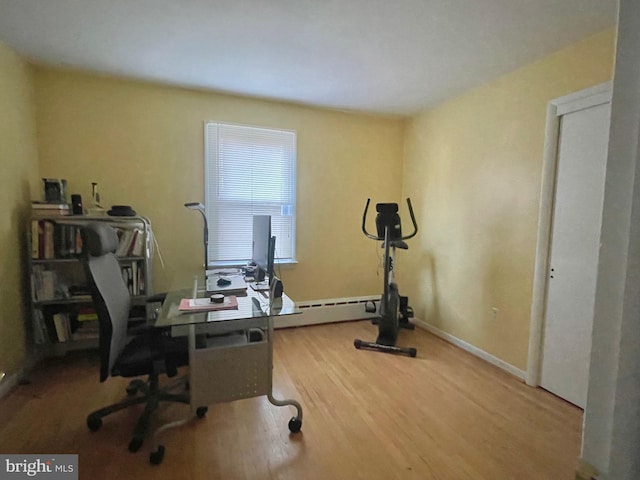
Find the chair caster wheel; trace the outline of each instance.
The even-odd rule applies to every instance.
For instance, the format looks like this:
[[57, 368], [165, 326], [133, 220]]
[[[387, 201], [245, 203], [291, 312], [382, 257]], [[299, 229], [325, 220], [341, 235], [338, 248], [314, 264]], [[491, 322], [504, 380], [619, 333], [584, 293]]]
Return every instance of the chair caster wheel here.
[[417, 350], [414, 348], [409, 348], [409, 356], [412, 357], [416, 357], [417, 353]]
[[143, 439], [141, 438], [134, 437], [130, 442], [128, 447], [129, 451], [133, 453], [138, 451], [141, 447], [143, 443]]
[[208, 411], [208, 407], [198, 407], [196, 410], [196, 416], [201, 419], [202, 418], [205, 416]]
[[156, 451], [150, 453], [149, 458], [151, 464], [158, 465], [162, 462], [164, 456], [165, 448], [164, 446], [160, 445], [159, 445]]
[[140, 380], [132, 380], [126, 388], [126, 392], [128, 396], [132, 396], [136, 394], [139, 390], [142, 385], [144, 385], [144, 382]]
[[288, 425], [289, 430], [293, 433], [297, 433], [301, 430], [302, 424], [302, 420], [297, 418], [298, 417], [292, 417], [289, 422]]
[[99, 417], [91, 415], [90, 414], [87, 418], [87, 425], [90, 431], [94, 432], [100, 429], [102, 425], [102, 419]]
[[362, 341], [358, 339], [357, 339], [355, 340], [354, 341], [354, 347], [359, 350], [362, 345]]

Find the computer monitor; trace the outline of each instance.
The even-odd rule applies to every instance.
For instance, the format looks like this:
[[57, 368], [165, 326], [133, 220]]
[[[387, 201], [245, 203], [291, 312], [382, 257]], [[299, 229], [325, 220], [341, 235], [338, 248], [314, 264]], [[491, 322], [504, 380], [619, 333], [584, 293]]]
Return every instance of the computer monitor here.
[[275, 251], [276, 236], [271, 236], [269, 244], [268, 258], [267, 267], [267, 273], [269, 280], [269, 282], [273, 281], [274, 275]]
[[[260, 282], [264, 281], [265, 275], [269, 272], [271, 235], [271, 217], [268, 215], [253, 215], [253, 231], [252, 262], [256, 267], [254, 275], [255, 282]], [[273, 260], [271, 260], [271, 271], [273, 268]]]

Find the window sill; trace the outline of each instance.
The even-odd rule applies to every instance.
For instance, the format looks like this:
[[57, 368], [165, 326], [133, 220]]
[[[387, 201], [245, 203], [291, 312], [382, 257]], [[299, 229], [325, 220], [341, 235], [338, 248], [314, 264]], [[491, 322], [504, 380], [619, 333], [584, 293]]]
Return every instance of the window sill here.
[[[229, 267], [241, 268], [246, 267], [250, 261], [220, 261], [218, 262], [209, 263], [208, 270], [223, 268], [231, 268]], [[274, 265], [294, 265], [300, 263], [294, 259], [278, 259], [274, 261]]]

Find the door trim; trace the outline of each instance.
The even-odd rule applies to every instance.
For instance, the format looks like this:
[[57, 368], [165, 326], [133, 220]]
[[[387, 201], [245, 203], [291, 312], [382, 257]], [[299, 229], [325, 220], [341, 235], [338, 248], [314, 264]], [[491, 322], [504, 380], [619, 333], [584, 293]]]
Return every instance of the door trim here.
[[536, 248], [530, 316], [530, 327], [526, 382], [530, 386], [540, 386], [542, 352], [543, 348], [543, 330], [547, 296], [547, 286], [550, 251], [551, 232], [556, 182], [558, 140], [560, 125], [560, 117], [566, 114], [610, 102], [612, 94], [612, 82], [608, 82], [549, 101], [547, 109], [545, 137]]

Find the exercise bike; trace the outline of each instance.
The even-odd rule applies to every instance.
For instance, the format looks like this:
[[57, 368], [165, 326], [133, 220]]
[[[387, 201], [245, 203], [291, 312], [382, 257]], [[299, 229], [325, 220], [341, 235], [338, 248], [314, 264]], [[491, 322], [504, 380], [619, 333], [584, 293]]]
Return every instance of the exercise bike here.
[[[397, 203], [377, 203], [376, 208], [376, 225], [377, 235], [370, 234], [366, 229], [366, 220], [370, 199], [367, 199], [363, 215], [362, 230], [367, 237], [377, 241], [383, 241], [384, 255], [384, 289], [380, 301], [379, 316], [372, 321], [378, 326], [378, 336], [375, 342], [367, 342], [357, 339], [353, 342], [356, 349], [364, 348], [389, 353], [404, 354], [414, 358], [417, 353], [417, 349], [399, 347], [395, 345], [399, 328], [413, 329], [414, 325], [409, 320], [413, 315], [413, 311], [408, 304], [408, 297], [400, 297], [397, 285], [394, 280], [394, 268], [396, 248], [409, 249], [405, 241], [417, 234], [418, 229], [410, 199], [406, 199], [414, 230], [409, 236], [402, 236], [401, 223]], [[366, 305], [366, 311], [373, 314], [376, 310], [375, 302], [372, 306]]]

